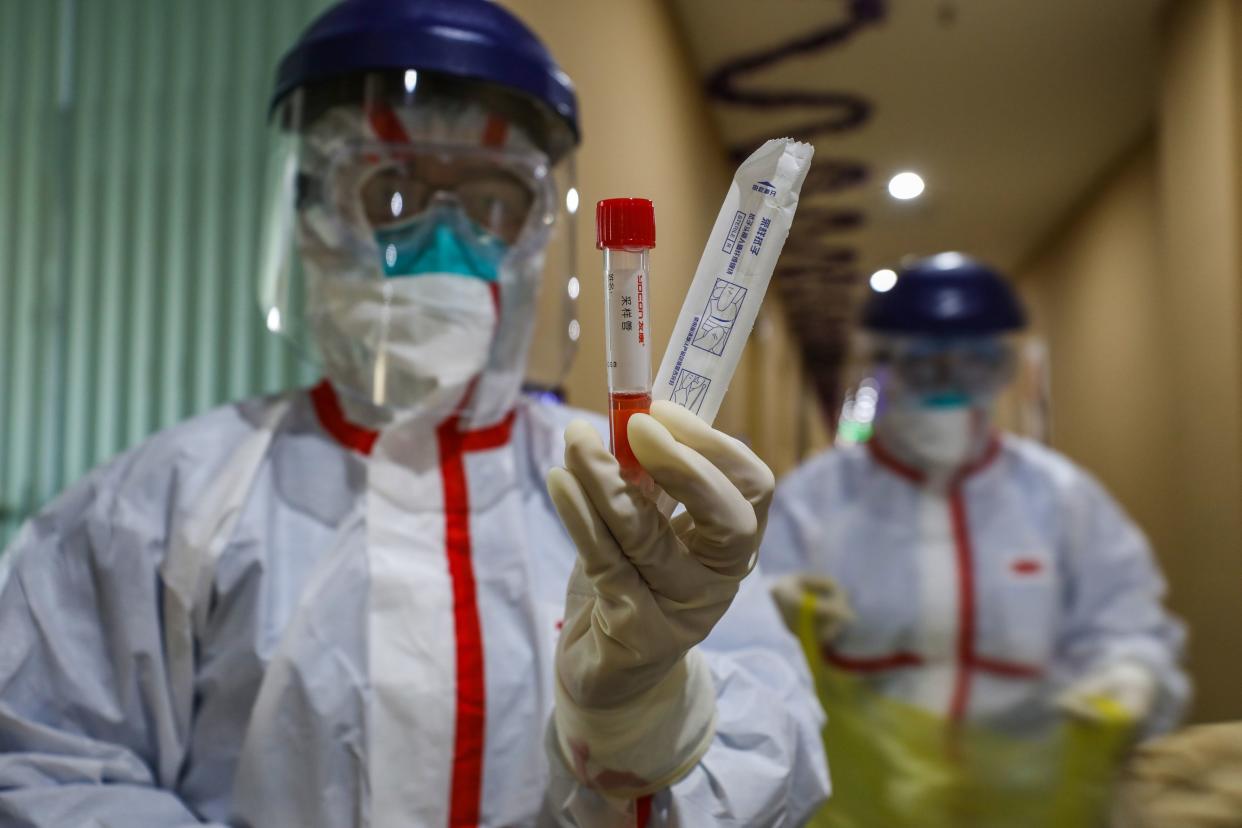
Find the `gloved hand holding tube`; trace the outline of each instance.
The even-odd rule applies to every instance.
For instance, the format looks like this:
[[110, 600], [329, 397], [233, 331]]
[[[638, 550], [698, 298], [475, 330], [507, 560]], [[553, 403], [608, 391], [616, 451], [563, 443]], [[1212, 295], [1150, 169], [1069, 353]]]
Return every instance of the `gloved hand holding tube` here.
[[705, 638], [729, 606], [741, 581], [753, 567], [774, 485], [772, 471], [746, 447], [671, 403], [662, 402], [630, 419], [628, 431], [633, 455], [658, 486], [685, 506], [685, 512], [670, 520], [659, 512], [654, 502], [622, 478], [620, 466], [588, 423], [576, 420], [566, 431], [565, 467], [551, 470], [547, 485], [560, 516], [580, 552], [568, 587], [565, 619], [557, 656], [556, 729], [563, 757], [581, 781], [613, 797], [633, 798], [657, 791], [676, 781], [704, 754], [714, 734], [715, 692], [703, 661], [692, 648]]
[[[580, 782], [612, 799], [633, 799], [667, 788], [687, 773], [707, 751], [714, 737], [715, 689], [706, 664], [695, 649], [729, 608], [741, 582], [755, 565], [774, 485], [773, 472], [744, 444], [710, 426], [785, 239], [811, 155], [810, 146], [787, 140], [768, 142], [740, 167], [720, 216], [743, 215], [744, 229], [718, 217], [687, 301], [701, 304], [703, 274], [728, 272], [747, 282], [751, 302], [741, 311], [745, 290], [719, 302], [736, 310], [724, 338], [699, 343], [715, 358], [724, 353], [711, 403], [707, 407], [656, 401], [648, 414], [613, 410], [613, 456], [587, 422], [575, 421], [566, 429], [565, 467], [553, 469], [546, 478], [550, 495], [580, 554], [567, 589], [565, 618], [557, 653], [554, 740], [564, 761]], [[613, 343], [610, 327], [609, 358], [637, 355], [640, 364], [628, 366], [648, 375], [646, 341]], [[601, 248], [641, 251], [655, 245], [654, 229], [612, 247], [601, 232]], [[625, 284], [637, 290], [647, 277], [645, 258], [626, 257]], [[642, 389], [615, 386], [619, 377], [610, 361], [610, 391], [615, 392], [641, 394]], [[685, 511], [670, 518], [672, 501], [682, 503]], [[661, 488], [660, 507], [650, 496]]]

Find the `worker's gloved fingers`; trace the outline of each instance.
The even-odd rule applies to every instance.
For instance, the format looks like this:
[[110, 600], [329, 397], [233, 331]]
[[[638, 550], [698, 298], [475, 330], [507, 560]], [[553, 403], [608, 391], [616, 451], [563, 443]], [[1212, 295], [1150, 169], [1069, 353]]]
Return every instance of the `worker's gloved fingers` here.
[[677, 605], [669, 609], [686, 610], [729, 601], [736, 590], [736, 579], [722, 574], [710, 568], [689, 552], [686, 546], [676, 535], [668, 522], [664, 522], [659, 533], [651, 537], [649, 542], [638, 544], [623, 551], [626, 556], [654, 592]]
[[753, 506], [761, 525], [765, 520], [775, 486], [775, 478], [769, 467], [748, 447], [740, 441], [715, 429], [688, 410], [670, 401], [655, 401], [651, 408], [651, 416], [662, 424], [678, 442], [696, 451], [719, 469]]
[[853, 620], [854, 616], [844, 592], [832, 578], [810, 574], [794, 574], [783, 576], [771, 584], [771, 593], [787, 626], [796, 634], [801, 635], [803, 626], [809, 619], [817, 641], [821, 644], [830, 644], [845, 626]]
[[796, 617], [802, 601], [803, 589], [800, 576], [795, 574], [781, 576], [770, 584], [770, 593], [782, 612], [792, 618]]
[[686, 511], [682, 510], [671, 517], [669, 521], [675, 535], [681, 537], [685, 535], [694, 528], [694, 520]]
[[1122, 659], [1100, 665], [1067, 689], [1059, 699], [1062, 708], [1074, 715], [1089, 720], [1107, 722], [1137, 722], [1147, 719], [1155, 705], [1159, 690], [1157, 681], [1150, 668], [1134, 660]]
[[[622, 479], [615, 459], [604, 447], [596, 432], [586, 422], [576, 421], [567, 428], [565, 460], [572, 477], [579, 485], [584, 503], [578, 506], [583, 510], [588, 506], [624, 556], [641, 575], [644, 585], [662, 596], [678, 603], [695, 605], [724, 600], [705, 578], [719, 577], [690, 555], [654, 504]], [[589, 541], [575, 539], [580, 545]]]
[[631, 448], [639, 462], [667, 493], [682, 504], [694, 522], [692, 552], [706, 565], [714, 569], [731, 572], [740, 567], [750, 570], [750, 559], [759, 541], [759, 526], [754, 508], [738, 488], [710, 461], [693, 449], [678, 442], [666, 427], [649, 415], [637, 414], [630, 419], [628, 429]]
[[799, 575], [785, 575], [772, 582], [770, 586], [770, 593], [787, 628], [796, 635], [800, 634], [799, 624], [802, 596], [802, 589]]
[[663, 616], [658, 599], [616, 543], [578, 481], [566, 469], [553, 469], [548, 473], [547, 486], [559, 515], [580, 552], [567, 589], [565, 621], [559, 646], [567, 658], [558, 660], [562, 680], [578, 700], [609, 698], [609, 666], [614, 670], [670, 657], [670, 643], [660, 626]]
[[844, 592], [838, 583], [831, 577], [807, 573], [791, 577], [796, 578], [799, 586], [804, 591], [810, 593], [818, 599], [824, 601], [845, 601]]
[[565, 433], [565, 465], [581, 485], [586, 496], [618, 545], [627, 552], [639, 545], [650, 542], [651, 537], [659, 533], [666, 522], [653, 503], [646, 498], [634, 487], [626, 483], [621, 476], [618, 462], [604, 446], [597, 432], [586, 421], [576, 420], [569, 424]]
[[1133, 723], [1133, 717], [1110, 698], [1102, 695], [1068, 695], [1060, 698], [1057, 703], [1065, 713], [1081, 721], [1094, 724], [1122, 724]]
[[[1162, 753], [1184, 756], [1203, 767], [1220, 767], [1224, 765], [1234, 768], [1242, 768], [1242, 722], [1226, 722], [1191, 726], [1141, 747], [1143, 754], [1150, 748], [1163, 747]], [[1242, 781], [1238, 788], [1242, 791]]]
[[688, 512], [681, 511], [667, 522], [668, 543], [656, 543], [639, 550], [627, 550], [627, 554], [643, 576], [660, 595], [680, 604], [682, 609], [701, 607], [721, 601], [731, 601], [737, 587], [736, 575], [726, 570], [714, 569], [690, 551], [681, 539], [690, 537], [696, 524]]
[[1121, 810], [1126, 821], [1119, 823], [1127, 828], [1230, 828], [1238, 828], [1242, 823], [1235, 802], [1221, 799], [1206, 791], [1192, 789], [1177, 791], [1164, 791], [1127, 802]]
[[1207, 774], [1221, 771], [1237, 781], [1236, 794], [1242, 801], [1242, 723], [1231, 722], [1190, 726], [1174, 733], [1143, 743], [1136, 748], [1127, 766], [1127, 773], [1130, 777], [1164, 784], [1181, 783], [1196, 785], [1202, 783]]
[[548, 472], [546, 484], [556, 510], [578, 550], [582, 566], [582, 572], [598, 592], [615, 595], [632, 588], [633, 570], [578, 479], [565, 468], [553, 468]]
[[810, 597], [814, 617], [821, 632], [834, 634], [847, 624], [854, 620], [855, 616], [846, 593], [835, 580], [824, 576], [804, 576], [802, 583], [805, 594]]

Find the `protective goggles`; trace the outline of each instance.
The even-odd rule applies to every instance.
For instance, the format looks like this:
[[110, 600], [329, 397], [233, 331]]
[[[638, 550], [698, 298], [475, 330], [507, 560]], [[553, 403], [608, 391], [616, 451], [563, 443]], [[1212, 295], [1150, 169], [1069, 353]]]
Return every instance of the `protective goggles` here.
[[517, 244], [528, 229], [546, 222], [553, 209], [556, 189], [544, 156], [539, 152], [426, 143], [416, 144], [359, 143], [344, 146], [335, 153], [320, 180], [301, 177], [299, 203], [318, 196], [337, 213], [368, 234], [406, 223], [438, 204], [453, 203], [478, 227], [510, 246]]
[[872, 359], [879, 366], [885, 368], [891, 382], [906, 392], [927, 397], [946, 395], [982, 396], [996, 392], [1012, 378], [1016, 365], [1015, 349], [1009, 340], [996, 337], [968, 338], [914, 338], [882, 337], [872, 342]]

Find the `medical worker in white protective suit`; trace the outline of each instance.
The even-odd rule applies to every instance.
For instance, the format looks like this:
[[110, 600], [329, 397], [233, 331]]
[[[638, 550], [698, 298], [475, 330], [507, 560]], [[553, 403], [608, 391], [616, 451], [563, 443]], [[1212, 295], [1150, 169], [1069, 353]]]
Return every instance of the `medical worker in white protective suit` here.
[[[994, 399], [1014, 371], [1013, 343], [1005, 337], [1026, 325], [1021, 302], [998, 273], [957, 253], [946, 253], [909, 264], [888, 293], [872, 292], [862, 310], [863, 345], [879, 403], [874, 436], [867, 444], [838, 448], [813, 458], [779, 484], [763, 546], [764, 570], [790, 625], [812, 630], [812, 670], [832, 672], [856, 699], [878, 699], [890, 722], [965, 724], [970, 732], [1029, 736], [1050, 720], [1126, 719], [1138, 735], [1164, 731], [1176, 725], [1187, 701], [1188, 683], [1179, 666], [1183, 629], [1161, 606], [1164, 583], [1144, 536], [1096, 481], [1064, 457], [1035, 442], [997, 431], [992, 420]], [[830, 741], [827, 754], [839, 788], [848, 757], [839, 755]], [[890, 778], [888, 792], [901, 797], [901, 782]], [[837, 711], [826, 701], [830, 736]], [[899, 746], [903, 735], [891, 727], [886, 736]], [[905, 761], [888, 754], [896, 775]], [[940, 825], [924, 812], [920, 825]], [[948, 744], [930, 736], [927, 745]]]
[[266, 238], [266, 320], [313, 346], [327, 375], [314, 389], [223, 407], [154, 437], [87, 476], [29, 523], [6, 554], [0, 620], [0, 826], [248, 826], [795, 825], [827, 794], [818, 709], [797, 649], [751, 569], [772, 487], [771, 473], [750, 451], [678, 408], [658, 408], [630, 426], [635, 453], [653, 476], [687, 511], [672, 526], [623, 484], [595, 429], [562, 409], [522, 399], [520, 391], [545, 243], [560, 201], [552, 173], [577, 143], [576, 103], [569, 80], [533, 35], [507, 11], [482, 0], [347, 0], [320, 16], [282, 62], [272, 111], [286, 151], [277, 159], [282, 185]]

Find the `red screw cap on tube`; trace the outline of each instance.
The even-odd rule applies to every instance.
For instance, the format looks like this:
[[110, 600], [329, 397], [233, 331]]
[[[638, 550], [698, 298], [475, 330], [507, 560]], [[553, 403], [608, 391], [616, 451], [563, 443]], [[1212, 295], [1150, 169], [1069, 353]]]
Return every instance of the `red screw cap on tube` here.
[[655, 248], [655, 227], [653, 203], [649, 199], [635, 198], [615, 198], [598, 201], [596, 212], [596, 227], [597, 249]]

